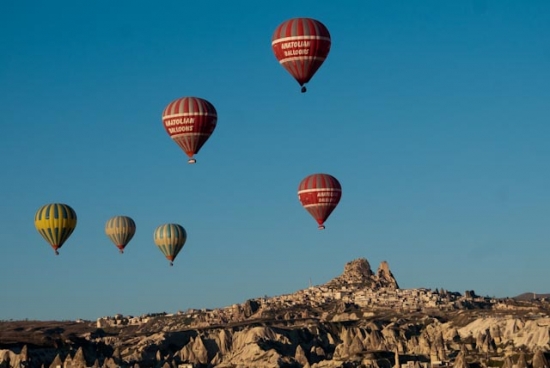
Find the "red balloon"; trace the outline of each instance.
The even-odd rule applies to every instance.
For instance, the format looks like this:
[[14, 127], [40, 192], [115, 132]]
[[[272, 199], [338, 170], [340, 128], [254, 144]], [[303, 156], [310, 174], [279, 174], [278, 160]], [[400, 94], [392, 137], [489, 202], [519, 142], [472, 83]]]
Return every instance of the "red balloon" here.
[[324, 223], [336, 207], [341, 199], [342, 190], [339, 181], [334, 177], [328, 174], [319, 173], [308, 176], [301, 181], [298, 188], [298, 196], [302, 205], [313, 217], [318, 222], [320, 231], [325, 228]]
[[284, 22], [277, 27], [272, 37], [272, 47], [276, 57], [283, 66], [296, 80], [302, 87], [302, 92], [306, 91], [304, 84], [308, 83], [313, 76], [323, 63], [328, 55], [331, 47], [331, 40], [329, 31], [322, 23], [314, 19], [308, 18], [294, 18]]
[[193, 156], [198, 153], [201, 148], [209, 138], [215, 129], [217, 122], [217, 112], [214, 106], [209, 102], [203, 99], [195, 97], [183, 97], [173, 101], [163, 110], [162, 118], [165, 129], [170, 136], [189, 157], [189, 163], [195, 163], [196, 161]]

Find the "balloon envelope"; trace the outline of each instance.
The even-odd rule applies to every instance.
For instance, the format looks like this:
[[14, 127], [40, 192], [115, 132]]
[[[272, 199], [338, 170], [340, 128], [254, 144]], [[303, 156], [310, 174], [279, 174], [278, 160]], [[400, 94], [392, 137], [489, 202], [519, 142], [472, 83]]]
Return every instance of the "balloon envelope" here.
[[185, 244], [187, 238], [187, 234], [184, 228], [178, 224], [165, 224], [158, 227], [157, 228], [154, 233], [154, 242], [169, 261], [172, 266], [173, 262]]
[[331, 43], [331, 38], [328, 30], [325, 25], [315, 19], [307, 18], [294, 18], [284, 22], [277, 27], [272, 37], [272, 48], [275, 55], [281, 64], [296, 80], [302, 87], [302, 92], [305, 92], [304, 84], [308, 83], [326, 59], [330, 51]]
[[77, 223], [77, 216], [74, 210], [68, 205], [60, 203], [53, 203], [42, 206], [36, 213], [34, 221], [36, 229], [51, 246], [54, 250], [56, 255], [59, 255], [58, 251], [73, 232]]
[[109, 239], [114, 243], [121, 253], [123, 253], [124, 249], [133, 237], [136, 231], [136, 227], [135, 223], [133, 219], [127, 216], [116, 216], [109, 219], [106, 223], [105, 228], [105, 232]]
[[339, 203], [342, 193], [341, 185], [336, 178], [328, 174], [319, 173], [310, 175], [303, 179], [299, 185], [298, 192], [299, 201], [302, 205], [318, 223], [320, 229], [324, 229], [324, 223]]
[[163, 111], [162, 118], [165, 129], [168, 134], [189, 157], [189, 163], [195, 163], [196, 161], [193, 156], [198, 153], [201, 148], [209, 138], [213, 132], [217, 124], [217, 112], [214, 106], [209, 102], [201, 98], [193, 97], [182, 97], [171, 102]]

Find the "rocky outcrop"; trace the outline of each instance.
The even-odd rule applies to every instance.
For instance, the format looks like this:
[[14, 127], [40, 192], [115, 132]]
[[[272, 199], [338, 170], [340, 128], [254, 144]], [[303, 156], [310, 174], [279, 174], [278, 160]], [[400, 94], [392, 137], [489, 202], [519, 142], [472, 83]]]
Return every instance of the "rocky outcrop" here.
[[455, 360], [453, 367], [456, 368], [469, 368], [469, 366], [467, 362], [466, 361], [466, 355], [467, 353], [465, 349], [463, 348], [458, 354]]
[[63, 362], [59, 354], [57, 354], [54, 359], [49, 366], [49, 368], [59, 368], [63, 367]]
[[29, 360], [28, 352], [28, 348], [25, 344], [19, 353], [20, 354], [13, 354], [13, 355], [9, 357], [9, 364], [6, 364], [6, 366], [15, 367], [24, 367], [28, 366]]
[[[472, 357], [497, 356], [513, 351], [530, 351], [535, 354], [530, 366], [524, 353], [514, 364], [510, 354], [503, 363], [503, 368], [548, 368], [544, 352], [549, 350], [550, 339], [548, 330], [549, 318], [491, 317], [486, 316], [472, 319], [469, 323], [457, 326], [454, 319], [441, 321], [437, 318], [410, 318], [404, 316], [400, 318], [363, 320], [343, 322], [318, 322], [302, 326], [291, 326], [244, 325], [240, 327], [203, 329], [174, 332], [162, 332], [146, 335], [92, 337], [88, 334], [87, 341], [98, 346], [107, 340], [114, 347], [108, 355], [85, 355], [90, 351], [101, 351], [96, 348], [86, 350], [81, 346], [71, 352], [59, 354], [53, 359], [40, 362], [46, 367], [80, 368], [88, 366], [86, 362], [95, 361], [94, 366], [109, 368], [142, 364], [147, 367], [172, 368], [185, 363], [203, 367], [273, 367], [288, 366], [317, 368], [342, 366], [354, 362], [381, 368], [395, 365], [396, 360], [405, 363], [408, 356], [424, 357], [426, 361], [452, 361], [455, 367], [466, 368], [471, 366]], [[1, 360], [12, 362], [4, 368], [19, 367], [13, 364], [36, 354], [30, 349], [17, 354], [7, 350], [0, 351]], [[381, 357], [373, 357], [371, 352], [380, 352]], [[497, 344], [493, 334], [500, 336]], [[32, 365], [28, 368], [40, 368]]]
[[511, 357], [512, 356], [506, 356], [503, 362], [502, 368], [514, 368], [514, 363]]
[[[394, 352], [406, 356], [424, 356], [428, 361], [453, 361], [456, 367], [469, 368], [470, 355], [497, 356], [510, 347], [547, 351], [549, 346], [548, 328], [544, 318], [538, 320], [538, 324], [516, 317], [512, 318], [480, 317], [461, 327], [457, 327], [452, 320], [442, 322], [436, 318], [379, 320], [347, 322], [319, 322], [313, 325], [299, 327], [244, 326], [237, 328], [222, 328], [188, 331], [176, 334], [161, 333], [142, 337], [141, 341], [133, 340], [124, 346], [123, 364], [134, 363], [127, 357], [144, 356], [144, 352], [156, 346], [156, 360], [161, 368], [167, 361], [172, 365], [179, 363], [188, 363], [200, 366], [233, 367], [237, 366], [258, 367], [278, 367], [284, 365], [306, 367], [342, 366], [343, 362], [362, 361], [366, 359], [374, 366], [386, 367], [387, 363], [374, 362], [365, 356], [371, 351], [388, 351], [394, 361]], [[539, 353], [536, 359], [537, 368], [544, 368], [544, 354]], [[103, 366], [108, 367], [114, 366], [113, 358], [106, 358]], [[498, 345], [493, 337], [494, 331], [501, 336]], [[148, 347], [139, 354], [132, 355], [136, 349], [144, 349], [144, 345]], [[514, 365], [523, 364], [521, 358]], [[177, 346], [180, 350], [169, 350]]]
[[536, 350], [533, 357], [532, 363], [532, 367], [535, 368], [549, 368], [550, 366], [542, 350], [540, 349], [536, 349]]
[[82, 347], [79, 347], [72, 360], [72, 367], [75, 368], [84, 368], [88, 367], [88, 365], [84, 356], [84, 353]]
[[[436, 319], [413, 322], [404, 319], [400, 321], [359, 324], [352, 326], [337, 326], [331, 323], [320, 324], [314, 327], [290, 328], [274, 328], [265, 326], [245, 327], [237, 330], [221, 329], [198, 331], [196, 336], [191, 336], [176, 356], [181, 362], [201, 365], [228, 366], [277, 366], [283, 362], [311, 367], [322, 366], [323, 361], [353, 361], [370, 351], [396, 351], [400, 354], [422, 356], [435, 361], [447, 361], [453, 350], [459, 352], [454, 364], [459, 364], [462, 368], [469, 367], [466, 357], [470, 352], [496, 354], [495, 350], [486, 351], [487, 341], [492, 340], [490, 333], [487, 329], [479, 330], [479, 319], [457, 330], [452, 322], [441, 323]], [[165, 335], [165, 345], [176, 343]], [[525, 329], [515, 331], [520, 334], [528, 334]], [[510, 340], [505, 340], [504, 345], [514, 343]], [[477, 330], [478, 338], [471, 338]]]
[[301, 345], [300, 344], [296, 347], [296, 351], [294, 356], [294, 360], [298, 363], [303, 367], [310, 367], [309, 362], [305, 353]]
[[[81, 333], [67, 333], [62, 336], [63, 328], [49, 326], [48, 331], [56, 331], [54, 338], [44, 339], [50, 345], [36, 346], [0, 350], [0, 368], [85, 368], [92, 362], [95, 368], [139, 367], [172, 368], [187, 364], [197, 367], [305, 367], [314, 368], [370, 366], [374, 368], [397, 368], [406, 363], [410, 367], [421, 368], [420, 363], [441, 361], [458, 368], [478, 367], [494, 361], [502, 362], [503, 368], [549, 368], [546, 353], [550, 350], [550, 306], [539, 302], [521, 302], [519, 313], [514, 313], [515, 303], [486, 301], [469, 290], [465, 296], [443, 290], [418, 289], [400, 290], [387, 262], [382, 262], [375, 274], [366, 259], [360, 258], [346, 264], [342, 274], [325, 284], [278, 297], [253, 299], [219, 310], [193, 310], [184, 314], [149, 316], [142, 325], [118, 324], [105, 330], [97, 328]], [[33, 332], [33, 341], [40, 341]], [[126, 318], [132, 322], [140, 319]]]
[[0, 352], [0, 368], [9, 368], [10, 366], [10, 352], [9, 350], [5, 350], [5, 351]]
[[380, 284], [387, 285], [386, 287], [389, 287], [393, 289], [398, 289], [399, 287], [396, 280], [393, 275], [389, 268], [389, 266], [387, 262], [386, 261], [382, 261], [379, 266], [377, 273], [377, 277], [380, 283]]
[[[499, 338], [498, 339], [500, 346], [508, 342], [512, 342], [517, 347], [524, 345], [530, 349], [541, 348], [546, 350], [550, 350], [550, 335], [549, 333], [550, 317], [543, 317], [536, 319], [529, 319], [510, 316], [507, 318], [488, 316], [478, 318], [458, 330], [461, 337], [482, 335], [490, 336], [490, 331], [498, 331]], [[494, 339], [489, 343], [493, 349], [497, 346]]]
[[515, 366], [515, 368], [528, 368], [528, 365], [526, 357], [524, 351], [521, 351]]
[[344, 268], [344, 273], [325, 284], [326, 286], [331, 287], [351, 286], [358, 288], [368, 288], [372, 289], [385, 288], [396, 289], [398, 288], [398, 284], [390, 270], [387, 262], [383, 261], [380, 265], [376, 274], [374, 274], [368, 261], [364, 258], [359, 258], [347, 263]]

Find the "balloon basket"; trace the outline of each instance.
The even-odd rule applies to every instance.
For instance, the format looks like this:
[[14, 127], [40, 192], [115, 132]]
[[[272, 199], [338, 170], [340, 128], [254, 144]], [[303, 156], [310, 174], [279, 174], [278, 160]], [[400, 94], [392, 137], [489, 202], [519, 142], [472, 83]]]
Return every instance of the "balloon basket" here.
[[325, 228], [325, 226], [323, 225], [319, 225], [318, 228], [320, 230], [324, 230]]
[[302, 86], [301, 91], [301, 93], [305, 93], [307, 90], [308, 89], [304, 86]]
[[195, 164], [196, 163], [196, 159], [192, 158], [188, 160], [188, 163], [191, 164]]

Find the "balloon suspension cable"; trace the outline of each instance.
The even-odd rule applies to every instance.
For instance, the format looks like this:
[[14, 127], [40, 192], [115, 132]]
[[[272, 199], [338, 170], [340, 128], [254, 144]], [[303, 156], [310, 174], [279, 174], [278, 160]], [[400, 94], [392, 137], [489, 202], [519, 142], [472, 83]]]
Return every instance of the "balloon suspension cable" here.
[[189, 164], [195, 164], [196, 163], [196, 159], [192, 158], [191, 157], [188, 161]]
[[325, 228], [325, 226], [323, 225], [319, 225], [318, 228], [320, 230], [324, 230]]
[[305, 93], [307, 90], [306, 86], [302, 86], [301, 91], [301, 93]]

